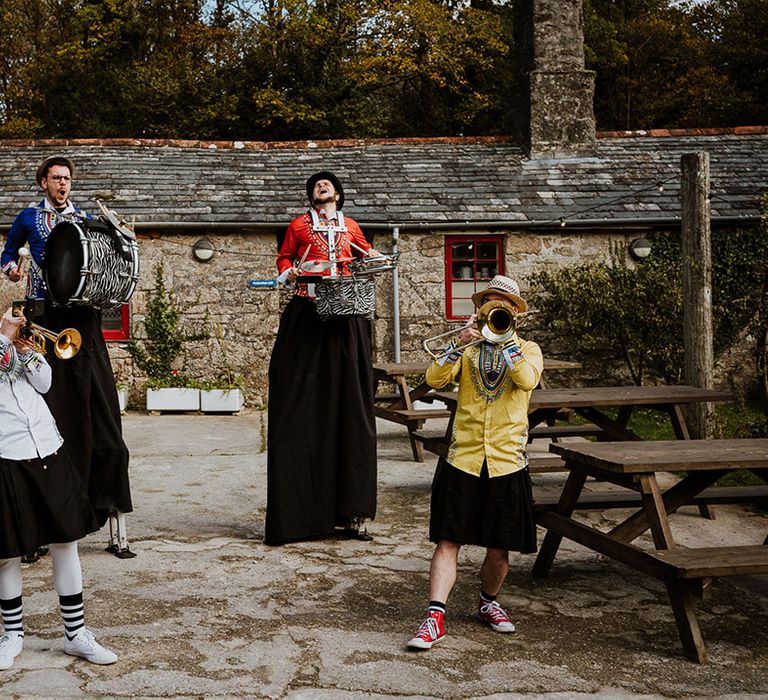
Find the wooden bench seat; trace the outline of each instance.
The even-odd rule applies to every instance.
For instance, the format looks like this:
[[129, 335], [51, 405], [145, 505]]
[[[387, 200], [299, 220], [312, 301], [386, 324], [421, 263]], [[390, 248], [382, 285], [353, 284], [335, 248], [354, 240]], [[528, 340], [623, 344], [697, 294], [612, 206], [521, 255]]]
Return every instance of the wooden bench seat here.
[[[422, 444], [425, 450], [442, 457], [447, 457], [448, 445], [443, 432], [422, 430], [412, 432], [413, 437]], [[561, 457], [549, 454], [542, 454], [541, 456], [535, 455], [529, 455], [529, 471], [532, 473], [548, 473], [565, 471], [565, 464]]]
[[[738, 487], [711, 487], [703, 491], [687, 505], [709, 505], [747, 503], [768, 503], [768, 485]], [[611, 508], [639, 508], [641, 504], [641, 497], [639, 493], [623, 489], [619, 491], [582, 491], [575, 507], [578, 510], [599, 510]], [[535, 495], [535, 502], [534, 511], [539, 512], [550, 510], [559, 502], [559, 495]]]
[[672, 567], [675, 576], [684, 579], [716, 578], [730, 576], [768, 574], [768, 545], [742, 545], [741, 546], [694, 548], [677, 547], [667, 550], [658, 550], [655, 555], [659, 560]]
[[561, 457], [554, 455], [547, 455], [543, 456], [529, 455], [529, 472], [533, 474], [540, 473], [552, 473], [565, 471], [565, 464]]
[[544, 438], [577, 437], [596, 436], [604, 433], [603, 429], [596, 425], [592, 424], [585, 424], [581, 425], [539, 425], [529, 430], [529, 442], [534, 439]]
[[[375, 404], [374, 411], [376, 416], [403, 425], [410, 426], [421, 421], [429, 419], [450, 417], [450, 413], [446, 410], [442, 409], [414, 409], [410, 410], [404, 409], [397, 409], [393, 410]], [[415, 433], [411, 431], [410, 436], [415, 438]]]
[[450, 410], [444, 409], [398, 409], [393, 411], [393, 413], [407, 420], [415, 420], [441, 418], [450, 418], [451, 414]]

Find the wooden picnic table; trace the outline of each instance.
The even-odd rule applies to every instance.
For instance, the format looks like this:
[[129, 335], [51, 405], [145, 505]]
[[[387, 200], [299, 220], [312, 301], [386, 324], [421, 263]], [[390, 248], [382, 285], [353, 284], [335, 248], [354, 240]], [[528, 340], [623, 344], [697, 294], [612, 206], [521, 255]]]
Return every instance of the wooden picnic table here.
[[[570, 409], [596, 426], [594, 433], [603, 440], [641, 440], [628, 426], [633, 410], [641, 406], [667, 413], [677, 439], [691, 439], [685, 419], [686, 405], [696, 402], [728, 401], [733, 399], [731, 392], [680, 385], [656, 386], [589, 387], [565, 389], [550, 389], [534, 390], [529, 407], [529, 431], [535, 435], [534, 428], [552, 418], [564, 409]], [[601, 410], [608, 407], [618, 407], [618, 414], [614, 419]], [[568, 436], [566, 431], [562, 436]]]
[[[687, 440], [691, 438], [685, 419], [687, 405], [694, 402], [708, 402], [733, 400], [731, 392], [681, 385], [661, 386], [590, 387], [563, 389], [534, 389], [529, 405], [529, 441], [538, 437], [555, 438], [592, 435], [603, 441], [636, 441], [642, 439], [627, 426], [633, 412], [638, 407], [650, 408], [667, 414], [677, 438]], [[457, 392], [435, 391], [427, 399], [443, 402], [451, 413], [448, 428], [442, 436], [416, 434], [416, 438], [422, 441], [427, 449], [445, 457], [452, 432], [453, 415], [457, 407]], [[555, 418], [565, 410], [569, 410], [591, 421], [585, 425], [555, 425]], [[542, 472], [557, 470], [563, 466], [561, 460], [541, 459]], [[618, 407], [618, 415], [614, 418], [603, 410], [608, 407]]]
[[[707, 654], [693, 604], [693, 595], [701, 596], [711, 579], [721, 577], [768, 573], [768, 536], [762, 543], [688, 549], [675, 543], [668, 516], [683, 505], [695, 502], [739, 502], [757, 500], [768, 503], [768, 487], [709, 488], [724, 474], [737, 469], [750, 469], [768, 483], [768, 439], [716, 440], [622, 442], [552, 444], [549, 449], [564, 457], [569, 474], [557, 504], [537, 512], [537, 523], [548, 529], [533, 568], [534, 576], [547, 577], [563, 537], [664, 581], [673, 611], [685, 655], [698, 663], [706, 662]], [[607, 533], [572, 519], [573, 513], [582, 503], [580, 498], [586, 479], [590, 476], [639, 493], [639, 508]], [[685, 472], [685, 477], [663, 492], [655, 476], [660, 472]], [[633, 540], [650, 529], [656, 551], [632, 545]], [[734, 495], [729, 498], [717, 494], [723, 490]]]
[[[373, 367], [377, 388], [375, 400], [375, 416], [401, 424], [406, 426], [414, 460], [420, 462], [424, 462], [423, 443], [414, 435], [423, 425], [426, 420], [438, 418], [452, 418], [452, 408], [426, 408], [415, 405], [420, 399], [429, 400], [427, 395], [434, 392], [423, 379], [412, 387], [408, 383], [408, 376], [424, 376], [431, 362], [424, 361], [413, 363], [374, 363]], [[544, 370], [567, 370], [581, 367], [581, 363], [544, 358]], [[394, 391], [386, 392], [379, 392], [378, 388], [381, 383], [394, 385]]]

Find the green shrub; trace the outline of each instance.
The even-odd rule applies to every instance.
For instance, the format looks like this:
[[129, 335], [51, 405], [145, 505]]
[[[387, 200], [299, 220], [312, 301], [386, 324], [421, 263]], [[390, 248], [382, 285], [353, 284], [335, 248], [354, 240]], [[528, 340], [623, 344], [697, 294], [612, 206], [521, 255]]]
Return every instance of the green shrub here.
[[148, 377], [147, 387], [152, 388], [193, 386], [193, 381], [183, 372], [184, 362], [180, 369], [176, 367], [186, 342], [202, 339], [205, 335], [189, 335], [183, 332], [180, 326], [182, 311], [176, 301], [172, 290], [166, 289], [163, 279], [163, 264], [158, 264], [155, 269], [155, 285], [150, 295], [144, 320], [146, 339], [141, 341], [131, 340], [125, 346], [137, 365]]
[[[623, 246], [613, 245], [607, 258], [553, 271], [536, 273], [528, 278], [530, 299], [540, 313], [536, 321], [543, 339], [583, 362], [586, 368], [605, 370], [607, 365], [623, 365], [636, 385], [648, 380], [675, 383], [680, 381], [684, 359], [681, 244], [679, 234], [658, 232], [651, 235], [652, 256], [633, 266], [628, 265]], [[764, 228], [719, 230], [713, 234], [713, 314], [714, 348], [716, 356], [733, 346], [746, 328], [752, 329], [760, 303], [768, 257], [768, 238]]]

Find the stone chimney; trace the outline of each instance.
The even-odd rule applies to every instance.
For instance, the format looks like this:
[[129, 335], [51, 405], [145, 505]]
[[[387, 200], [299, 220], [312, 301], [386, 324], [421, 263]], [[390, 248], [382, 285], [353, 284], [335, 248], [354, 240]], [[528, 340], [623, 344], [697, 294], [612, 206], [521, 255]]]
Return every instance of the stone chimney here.
[[595, 139], [595, 123], [593, 105], [595, 76], [593, 71], [585, 71], [582, 0], [516, 0], [515, 15], [515, 35], [516, 61], [518, 73], [517, 92], [514, 108], [518, 111], [516, 135], [532, 158], [587, 152], [592, 149]]

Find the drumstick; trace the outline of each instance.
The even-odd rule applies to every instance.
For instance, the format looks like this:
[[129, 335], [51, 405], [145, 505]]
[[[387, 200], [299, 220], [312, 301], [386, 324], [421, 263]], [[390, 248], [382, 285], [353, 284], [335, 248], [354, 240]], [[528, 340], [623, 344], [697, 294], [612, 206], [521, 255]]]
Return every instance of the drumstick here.
[[350, 239], [349, 244], [349, 245], [365, 255], [367, 257], [369, 253], [370, 252], [357, 245], [352, 241]]
[[311, 247], [311, 243], [309, 243], [306, 248], [302, 256], [302, 257], [297, 266], [298, 269], [301, 269], [301, 267], [304, 263], [305, 262], [308, 255]]
[[23, 246], [18, 249], [19, 261], [18, 265], [22, 278], [24, 274], [23, 266], [26, 258], [30, 256], [30, 252], [28, 248]]

